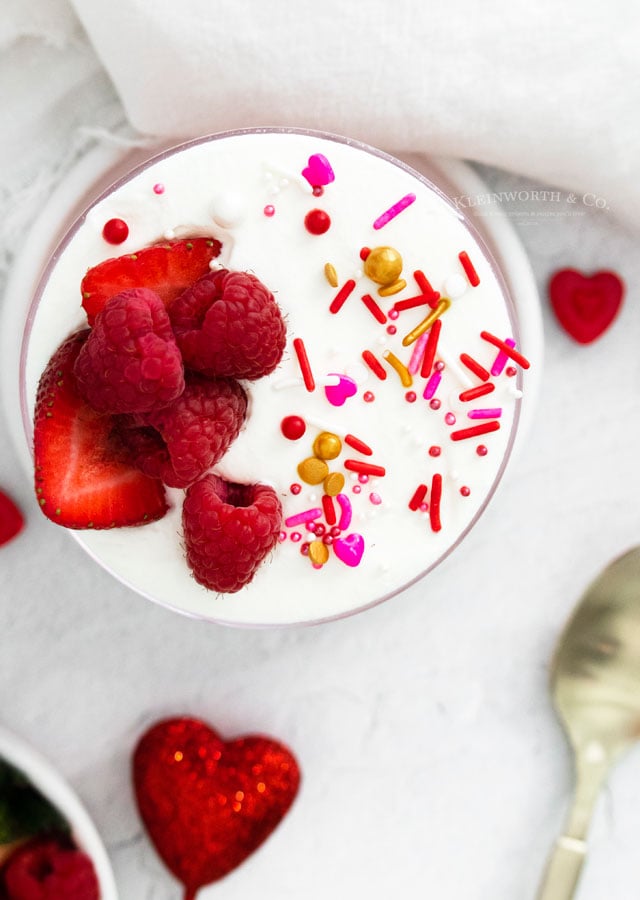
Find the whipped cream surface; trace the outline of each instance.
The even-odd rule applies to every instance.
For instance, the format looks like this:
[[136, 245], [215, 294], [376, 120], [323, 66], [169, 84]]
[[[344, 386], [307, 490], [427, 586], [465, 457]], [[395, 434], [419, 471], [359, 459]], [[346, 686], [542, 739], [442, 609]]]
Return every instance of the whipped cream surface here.
[[[23, 359], [27, 404], [32, 415], [38, 380], [49, 358], [67, 334], [86, 325], [79, 285], [87, 269], [104, 259], [133, 252], [158, 240], [209, 235], [223, 242], [216, 266], [252, 271], [273, 292], [287, 323], [287, 346], [281, 363], [273, 374], [245, 385], [250, 400], [244, 428], [214, 471], [230, 481], [271, 484], [281, 499], [284, 517], [281, 539], [249, 585], [234, 594], [216, 594], [196, 584], [186, 564], [181, 539], [182, 490], [167, 490], [172, 509], [162, 520], [142, 527], [73, 534], [98, 562], [138, 592], [184, 613], [234, 624], [261, 625], [321, 621], [361, 609], [392, 595], [420, 577], [452, 550], [477, 519], [500, 479], [513, 442], [521, 400], [522, 367], [486, 336], [518, 345], [514, 309], [488, 253], [453, 205], [421, 176], [386, 155], [344, 139], [286, 130], [257, 130], [196, 141], [161, 155], [120, 181], [88, 210], [57, 249], [35, 306]], [[314, 456], [313, 443], [322, 431], [340, 438], [341, 454], [325, 462], [329, 472], [345, 476], [341, 494], [323, 502], [324, 486], [305, 483], [297, 467]], [[432, 368], [422, 376], [422, 355], [432, 327], [410, 344], [402, 342], [435, 309], [441, 324]], [[102, 229], [110, 218], [124, 219], [130, 230], [125, 242], [115, 247], [104, 240]], [[283, 434], [282, 421], [292, 416], [302, 418], [307, 430], [296, 440]], [[314, 565], [306, 544], [326, 541], [328, 559]], [[385, 246], [393, 251], [378, 267], [367, 268], [367, 254]], [[323, 534], [316, 535], [295, 517], [311, 517], [310, 509], [322, 512], [311, 519]], [[428, 294], [422, 274], [440, 298]], [[421, 305], [401, 304], [417, 296]], [[309, 359], [306, 375], [300, 351]]]

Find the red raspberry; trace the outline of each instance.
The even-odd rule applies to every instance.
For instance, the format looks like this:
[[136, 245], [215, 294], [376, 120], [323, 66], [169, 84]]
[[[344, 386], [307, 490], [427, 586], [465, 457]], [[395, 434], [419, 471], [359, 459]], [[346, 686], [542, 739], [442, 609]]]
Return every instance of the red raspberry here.
[[245, 485], [228, 482], [217, 476], [210, 474], [191, 485], [187, 492], [183, 508], [183, 526], [187, 561], [197, 581], [212, 591], [234, 593], [251, 581], [263, 560], [277, 543], [281, 527], [282, 513], [281, 503], [273, 489], [265, 485]]
[[208, 379], [195, 373], [187, 373], [185, 389], [181, 396], [162, 409], [144, 414], [117, 417], [119, 435], [129, 451], [131, 461], [146, 474], [154, 478], [161, 478], [168, 486], [185, 487], [198, 478], [221, 458], [237, 435], [244, 420], [247, 404], [246, 394], [240, 385], [232, 379]]
[[78, 356], [74, 370], [80, 391], [87, 402], [98, 412], [119, 413], [145, 412], [168, 404], [183, 392], [184, 376], [182, 361], [165, 307], [158, 295], [148, 289], [140, 288], [125, 291], [110, 298], [96, 318], [93, 330]]
[[3, 882], [7, 900], [99, 900], [100, 892], [97, 877], [91, 860], [86, 854], [70, 844], [54, 838], [40, 838], [23, 845], [12, 854], [5, 866]]
[[209, 376], [226, 376], [253, 380], [272, 372], [281, 360], [286, 341], [286, 328], [279, 308], [271, 292], [254, 275], [221, 269], [204, 276], [171, 303], [168, 309], [176, 337], [186, 365]]

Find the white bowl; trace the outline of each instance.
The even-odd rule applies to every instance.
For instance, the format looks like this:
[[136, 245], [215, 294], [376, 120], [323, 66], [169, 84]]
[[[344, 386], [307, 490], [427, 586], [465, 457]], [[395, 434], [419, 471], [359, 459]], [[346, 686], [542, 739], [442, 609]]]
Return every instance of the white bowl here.
[[24, 774], [36, 789], [54, 806], [68, 822], [74, 842], [92, 859], [100, 887], [100, 900], [117, 900], [118, 896], [114, 876], [106, 850], [95, 826], [86, 810], [76, 795], [52, 765], [28, 744], [4, 728], [0, 728], [0, 758]]

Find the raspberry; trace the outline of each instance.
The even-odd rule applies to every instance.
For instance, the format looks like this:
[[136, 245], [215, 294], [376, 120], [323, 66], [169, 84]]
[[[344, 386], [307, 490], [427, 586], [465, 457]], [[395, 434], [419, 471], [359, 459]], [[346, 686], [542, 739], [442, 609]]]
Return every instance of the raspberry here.
[[117, 417], [117, 429], [132, 462], [146, 474], [154, 478], [161, 478], [168, 486], [185, 487], [198, 478], [221, 458], [237, 435], [244, 420], [247, 404], [246, 394], [240, 385], [232, 379], [208, 379], [195, 373], [187, 373], [185, 389], [182, 395], [165, 408], [144, 414]]
[[183, 508], [183, 526], [187, 561], [197, 581], [207, 588], [219, 592], [234, 593], [252, 580], [260, 564], [277, 543], [281, 527], [282, 513], [281, 503], [273, 489], [265, 485], [245, 485], [228, 482], [217, 476], [210, 474], [191, 485], [187, 492]]
[[204, 276], [171, 303], [168, 308], [174, 331], [186, 365], [209, 376], [226, 376], [253, 380], [271, 373], [281, 360], [286, 341], [286, 328], [279, 308], [271, 292], [254, 275], [221, 269]]
[[100, 893], [98, 881], [91, 859], [83, 852], [64, 840], [49, 837], [37, 839], [22, 846], [12, 854], [5, 866], [0, 884], [0, 891], [3, 880], [7, 900], [99, 900]]
[[78, 356], [74, 370], [80, 392], [88, 403], [98, 412], [119, 413], [145, 412], [168, 404], [183, 392], [184, 376], [182, 361], [164, 305], [158, 295], [148, 289], [140, 288], [125, 291], [110, 298], [96, 318], [93, 330]]

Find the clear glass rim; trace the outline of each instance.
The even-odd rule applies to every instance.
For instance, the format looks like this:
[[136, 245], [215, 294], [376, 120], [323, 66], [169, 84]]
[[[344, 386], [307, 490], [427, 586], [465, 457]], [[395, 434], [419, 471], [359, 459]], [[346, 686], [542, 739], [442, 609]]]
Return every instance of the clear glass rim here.
[[[520, 344], [518, 315], [513, 298], [493, 253], [483, 236], [471, 219], [455, 206], [450, 197], [433, 181], [413, 167], [387, 152], [359, 140], [320, 130], [281, 126], [243, 128], [211, 133], [181, 142], [153, 154], [116, 179], [96, 196], [73, 221], [57, 244], [41, 274], [28, 309], [20, 350], [20, 406], [24, 433], [33, 454], [33, 430], [27, 394], [26, 371], [30, 337], [36, 314], [46, 286], [59, 258], [82, 226], [89, 212], [105, 198], [153, 165], [188, 149], [211, 142], [245, 135], [272, 134], [297, 134], [343, 144], [373, 155], [403, 170], [435, 192], [469, 232], [480, 247], [500, 288], [507, 311], [514, 339]], [[481, 518], [496, 493], [510, 460], [521, 415], [522, 371], [518, 369], [516, 383], [518, 390], [510, 432], [502, 460], [492, 483], [476, 513], [452, 544], [426, 568], [409, 580], [378, 598], [327, 616], [286, 622], [245, 622], [213, 616], [187, 609], [154, 596], [121, 575], [101, 559], [99, 554], [83, 540], [82, 532], [69, 530], [73, 537], [93, 560], [118, 581], [139, 595], [166, 609], [196, 620], [232, 627], [256, 629], [285, 628], [318, 625], [342, 619], [373, 608], [399, 595], [423, 579], [455, 551]]]

